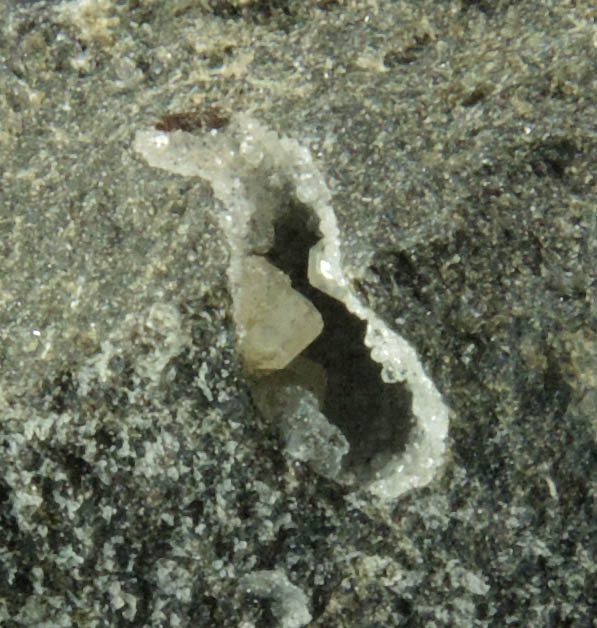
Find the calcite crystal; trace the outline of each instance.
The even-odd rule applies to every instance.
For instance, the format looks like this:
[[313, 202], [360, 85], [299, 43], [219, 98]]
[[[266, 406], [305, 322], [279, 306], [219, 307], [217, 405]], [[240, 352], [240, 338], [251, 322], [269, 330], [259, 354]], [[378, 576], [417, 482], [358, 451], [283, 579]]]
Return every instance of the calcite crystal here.
[[270, 263], [263, 257], [249, 254], [245, 259], [239, 279], [235, 289], [235, 319], [237, 326], [239, 347], [247, 368], [255, 372], [283, 369], [311, 343], [323, 330], [323, 321], [321, 315], [309, 301], [297, 291], [292, 289], [290, 278]]
[[264, 415], [279, 423], [288, 456], [309, 463], [316, 472], [356, 489], [364, 488], [383, 501], [392, 500], [412, 488], [428, 484], [443, 464], [448, 426], [448, 409], [410, 344], [388, 326], [354, 294], [341, 263], [340, 234], [331, 203], [331, 194], [309, 150], [294, 140], [277, 134], [246, 115], [233, 116], [227, 128], [196, 135], [181, 131], [170, 133], [153, 130], [138, 131], [133, 147], [153, 166], [186, 176], [198, 176], [208, 181], [221, 205], [219, 219], [230, 245], [229, 276], [240, 350], [253, 385], [254, 399]]

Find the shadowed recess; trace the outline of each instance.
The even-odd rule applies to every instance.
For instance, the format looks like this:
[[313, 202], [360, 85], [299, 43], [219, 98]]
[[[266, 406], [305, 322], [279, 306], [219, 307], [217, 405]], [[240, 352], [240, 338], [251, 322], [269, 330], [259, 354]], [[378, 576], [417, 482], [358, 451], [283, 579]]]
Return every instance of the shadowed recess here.
[[[321, 365], [326, 371], [326, 384], [322, 413], [343, 432], [350, 445], [350, 452], [343, 458], [343, 468], [347, 471], [354, 471], [360, 481], [368, 481], [373, 472], [383, 466], [391, 455], [400, 453], [406, 445], [410, 429], [414, 422], [411, 412], [411, 393], [405, 385], [384, 383], [381, 377], [381, 365], [372, 360], [364, 341], [367, 323], [348, 311], [344, 304], [313, 287], [308, 280], [308, 251], [321, 237], [316, 227], [317, 221], [311, 210], [292, 198], [286, 206], [279, 209], [274, 225], [274, 243], [265, 257], [291, 278], [293, 288], [310, 300], [323, 317], [324, 325], [323, 332], [301, 355]], [[372, 469], [371, 461], [376, 458]]]

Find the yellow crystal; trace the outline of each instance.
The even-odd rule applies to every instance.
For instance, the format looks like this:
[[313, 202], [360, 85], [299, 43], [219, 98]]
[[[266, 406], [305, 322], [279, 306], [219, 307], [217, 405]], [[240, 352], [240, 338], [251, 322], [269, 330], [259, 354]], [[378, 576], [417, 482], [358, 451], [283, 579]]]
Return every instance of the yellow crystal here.
[[316, 308], [303, 296], [292, 288], [290, 278], [261, 256], [249, 255], [244, 259], [240, 279], [235, 287], [234, 301], [239, 347], [247, 368], [252, 371], [266, 371], [283, 369], [319, 335], [323, 328], [323, 320]]

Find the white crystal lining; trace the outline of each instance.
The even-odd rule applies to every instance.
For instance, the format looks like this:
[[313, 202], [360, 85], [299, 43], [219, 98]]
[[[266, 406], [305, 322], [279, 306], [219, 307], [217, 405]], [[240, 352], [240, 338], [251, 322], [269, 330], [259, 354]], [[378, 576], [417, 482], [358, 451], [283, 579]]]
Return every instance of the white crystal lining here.
[[[371, 358], [382, 365], [382, 379], [387, 383], [404, 382], [412, 393], [412, 410], [416, 420], [404, 451], [391, 457], [365, 488], [382, 500], [392, 500], [410, 489], [428, 484], [443, 465], [448, 427], [448, 409], [431, 379], [427, 376], [415, 351], [404, 338], [387, 327], [383, 321], [353, 294], [341, 263], [340, 235], [331, 201], [331, 194], [309, 150], [293, 139], [281, 137], [247, 115], [236, 115], [226, 129], [195, 135], [181, 131], [170, 133], [153, 130], [138, 131], [133, 146], [150, 165], [186, 176], [198, 176], [210, 182], [216, 197], [222, 204], [220, 223], [230, 245], [229, 277], [233, 296], [240, 290], [244, 261], [250, 252], [249, 247], [258, 248], [260, 239], [267, 242], [280, 196], [292, 194], [317, 215], [322, 238], [309, 252], [309, 281], [314, 287], [343, 302], [348, 310], [368, 323], [365, 343], [371, 350]], [[251, 224], [255, 218], [262, 223]]]

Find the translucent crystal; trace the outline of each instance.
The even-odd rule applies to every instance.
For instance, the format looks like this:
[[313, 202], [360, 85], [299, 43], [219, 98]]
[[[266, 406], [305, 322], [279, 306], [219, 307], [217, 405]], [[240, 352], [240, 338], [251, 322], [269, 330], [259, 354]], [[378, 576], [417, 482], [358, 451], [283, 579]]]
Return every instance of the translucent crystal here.
[[304, 297], [292, 288], [289, 277], [261, 256], [251, 255], [245, 258], [241, 276], [236, 287], [234, 310], [240, 349], [248, 369], [252, 371], [283, 369], [319, 335], [323, 328], [322, 317], [313, 305]]

